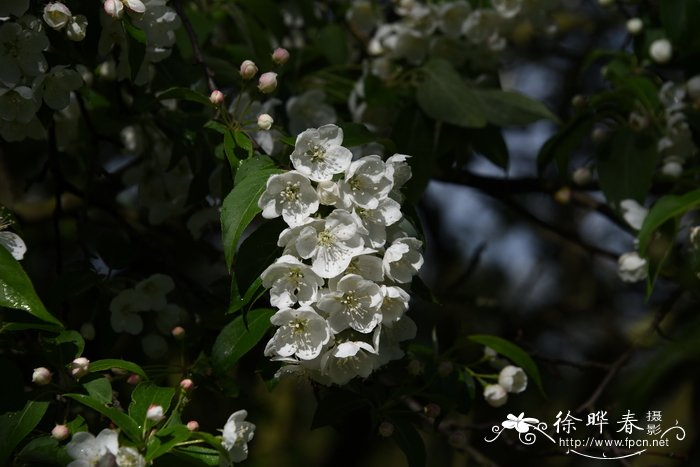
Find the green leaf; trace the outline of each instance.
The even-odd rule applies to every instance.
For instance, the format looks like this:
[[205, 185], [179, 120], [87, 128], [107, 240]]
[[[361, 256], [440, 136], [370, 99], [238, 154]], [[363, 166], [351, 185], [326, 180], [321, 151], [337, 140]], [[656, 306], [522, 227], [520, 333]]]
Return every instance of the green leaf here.
[[[234, 313], [250, 303], [256, 295], [257, 292], [261, 289], [262, 285], [262, 279], [258, 278], [250, 286], [242, 297], [237, 297], [237, 299], [232, 299], [227, 310], [227, 314]], [[235, 283], [235, 277], [234, 280]]]
[[331, 24], [324, 27], [320, 32], [318, 36], [318, 46], [326, 59], [333, 65], [341, 65], [347, 63], [349, 57], [348, 50], [348, 38], [343, 28], [337, 24]]
[[26, 311], [32, 315], [44, 321], [63, 327], [62, 323], [56, 318], [48, 312], [37, 295], [30, 280], [19, 263], [6, 248], [0, 248], [0, 306]]
[[16, 447], [40, 422], [48, 408], [49, 402], [31, 401], [27, 401], [23, 409], [16, 412], [9, 412], [0, 416], [0, 449], [0, 465], [9, 465], [8, 461]]
[[509, 341], [496, 336], [484, 335], [470, 335], [468, 339], [479, 344], [490, 347], [498, 353], [509, 359], [524, 370], [539, 389], [542, 394], [545, 394], [542, 385], [539, 371], [535, 363], [529, 355], [518, 346]]
[[111, 370], [112, 368], [116, 368], [125, 370], [138, 375], [144, 378], [148, 379], [147, 375], [143, 369], [138, 365], [132, 362], [119, 359], [105, 359], [96, 361], [90, 363], [89, 372], [95, 372]]
[[122, 23], [127, 33], [137, 42], [141, 44], [146, 45], [147, 44], [147, 40], [145, 32], [132, 24], [132, 23], [128, 15]]
[[149, 440], [145, 457], [147, 463], [167, 453], [177, 444], [189, 439], [192, 433], [185, 425], [176, 425], [174, 426], [165, 428], [159, 431]]
[[645, 133], [637, 133], [628, 128], [622, 127], [612, 134], [609, 139], [599, 145], [597, 153], [597, 169], [601, 188], [610, 204], [617, 206], [623, 199], [634, 199], [642, 204], [651, 185], [657, 162], [656, 142]]
[[99, 401], [85, 395], [72, 393], [63, 395], [72, 399], [100, 413], [109, 419], [127, 435], [133, 442], [138, 443], [141, 441], [142, 435], [139, 425], [130, 416], [115, 408], [107, 406]]
[[453, 124], [462, 127], [482, 127], [486, 125], [487, 120], [479, 98], [474, 91], [461, 77], [448, 61], [441, 59], [430, 59], [421, 69], [425, 79], [418, 87], [416, 95], [417, 101], [423, 111], [433, 119]]
[[343, 131], [343, 146], [348, 147], [359, 146], [377, 141], [377, 136], [372, 133], [364, 124], [348, 122], [346, 123], [341, 123], [338, 125]]
[[241, 161], [235, 175], [234, 185], [237, 185], [239, 182], [247, 177], [260, 171], [269, 170], [274, 170], [276, 167], [274, 162], [270, 157], [263, 155], [258, 155]]
[[240, 237], [247, 226], [261, 210], [258, 206], [258, 201], [265, 189], [269, 176], [282, 172], [276, 169], [259, 171], [251, 174], [240, 181], [226, 197], [223, 202], [221, 213], [222, 234], [226, 264], [230, 271]]
[[110, 404], [112, 401], [112, 388], [109, 380], [106, 377], [100, 376], [94, 379], [81, 383], [86, 390], [89, 396], [98, 401], [105, 404]]
[[526, 125], [542, 119], [547, 119], [557, 122], [558, 118], [541, 102], [528, 97], [520, 93], [509, 91], [504, 91], [492, 89], [485, 89], [473, 88], [473, 92], [480, 103], [483, 114], [488, 122], [497, 126]]
[[246, 292], [268, 266], [274, 262], [281, 254], [281, 249], [277, 244], [279, 235], [287, 226], [281, 218], [277, 218], [262, 223], [254, 230], [242, 241], [238, 250], [234, 268], [235, 272], [235, 278], [239, 291]]
[[163, 412], [166, 413], [176, 392], [174, 388], [168, 387], [161, 387], [149, 382], [142, 382], [136, 386], [131, 396], [132, 401], [129, 406], [128, 412], [130, 417], [134, 420], [141, 426], [147, 425], [152, 422], [146, 419], [147, 411], [151, 405], [158, 405], [163, 407]]
[[74, 419], [66, 423], [66, 425], [72, 434], [82, 431], [89, 431], [87, 424], [85, 420], [81, 415], [77, 415]]
[[700, 206], [700, 188], [682, 195], [668, 195], [661, 198], [653, 205], [645, 219], [638, 236], [639, 246], [639, 250], [643, 255], [646, 251], [652, 238], [653, 233], [666, 222], [672, 219], [678, 219], [687, 212], [691, 210], [696, 209]]
[[239, 316], [230, 323], [224, 327], [214, 343], [212, 350], [212, 366], [219, 373], [223, 373], [232, 368], [238, 360], [255, 346], [263, 337], [271, 325], [270, 318], [275, 312], [275, 310], [269, 309], [258, 309], [250, 311], [247, 315], [248, 327], [247, 330], [242, 316]]
[[580, 114], [572, 120], [568, 122], [542, 146], [538, 155], [537, 162], [539, 172], [542, 173], [549, 164], [554, 161], [560, 176], [568, 176], [569, 172], [569, 160], [579, 148], [583, 140], [591, 134], [595, 120], [595, 114], [592, 112]]
[[[208, 96], [187, 88], [181, 87], [172, 87], [156, 95], [159, 100], [172, 99], [179, 99], [198, 103], [210, 106], [212, 105]], [[207, 128], [219, 129], [207, 123]]]
[[235, 153], [236, 145], [233, 132], [229, 130], [224, 133], [224, 152], [226, 156], [232, 171], [234, 173], [236, 172], [240, 162], [238, 158]]
[[425, 467], [426, 463], [426, 454], [425, 445], [422, 438], [419, 433], [410, 422], [397, 422], [394, 425], [395, 429], [392, 438], [403, 452], [405, 454], [409, 467]]
[[204, 125], [204, 128], [212, 129], [213, 130], [221, 134], [221, 135], [225, 135], [229, 131], [228, 127], [227, 127], [221, 123], [213, 120], [209, 120], [211, 121], [207, 121]]
[[695, 21], [700, 15], [700, 4], [695, 0], [664, 0], [659, 3], [659, 14], [665, 33], [674, 43], [681, 44], [689, 42], [691, 38], [695, 33]]
[[246, 152], [248, 158], [252, 156], [253, 152], [253, 144], [251, 140], [245, 132], [239, 131], [234, 132], [234, 138], [237, 146]]
[[172, 451], [173, 455], [180, 458], [184, 458], [183, 461], [195, 460], [201, 465], [211, 466], [214, 467], [219, 466], [220, 458], [221, 457], [219, 451], [209, 448], [198, 446], [186, 446], [184, 447], [179, 447]]
[[59, 364], [67, 360], [71, 360], [78, 357], [83, 354], [85, 343], [83, 337], [79, 332], [72, 330], [62, 331], [55, 337], [47, 338], [42, 339], [48, 344], [55, 347], [51, 352], [59, 357]]
[[30, 440], [17, 456], [18, 465], [37, 465], [46, 466], [51, 465], [64, 466], [71, 462], [72, 458], [68, 454], [64, 447], [55, 439], [50, 436], [43, 436]]

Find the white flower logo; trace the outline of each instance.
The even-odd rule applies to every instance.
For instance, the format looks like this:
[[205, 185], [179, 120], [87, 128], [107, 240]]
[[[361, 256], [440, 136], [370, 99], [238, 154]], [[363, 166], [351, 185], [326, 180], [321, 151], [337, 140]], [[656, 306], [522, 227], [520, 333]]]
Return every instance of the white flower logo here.
[[540, 420], [533, 418], [524, 418], [524, 412], [518, 415], [517, 417], [512, 414], [507, 414], [507, 420], [502, 422], [502, 426], [507, 429], [514, 429], [520, 433], [527, 433], [531, 427], [536, 427]]

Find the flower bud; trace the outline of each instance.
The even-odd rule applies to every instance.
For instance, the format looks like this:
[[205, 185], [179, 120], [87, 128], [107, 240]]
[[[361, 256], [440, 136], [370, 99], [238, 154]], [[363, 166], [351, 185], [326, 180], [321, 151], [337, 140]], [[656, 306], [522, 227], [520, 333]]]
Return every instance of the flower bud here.
[[623, 282], [637, 282], [646, 279], [648, 272], [647, 261], [636, 252], [628, 252], [620, 256], [618, 260], [618, 275]]
[[95, 337], [96, 332], [93, 324], [89, 322], [84, 322], [86, 323], [83, 323], [80, 329], [80, 333], [85, 340], [93, 340]]
[[257, 73], [258, 69], [254, 62], [250, 60], [245, 60], [240, 67], [240, 74], [243, 79], [246, 80], [252, 79]]
[[668, 39], [658, 39], [651, 43], [649, 50], [649, 54], [653, 61], [657, 63], [662, 64], [668, 63], [671, 59], [673, 54], [673, 49], [672, 45]]
[[69, 39], [76, 42], [81, 41], [86, 37], [86, 33], [88, 24], [87, 18], [83, 15], [78, 15], [71, 18], [71, 19], [66, 27], [66, 34]]
[[188, 430], [193, 431], [198, 431], [199, 429], [199, 424], [197, 421], [193, 420], [187, 422], [186, 426]]
[[139, 383], [141, 379], [139, 375], [135, 374], [131, 374], [127, 379], [127, 384], [131, 385], [135, 385]]
[[638, 35], [643, 29], [643, 22], [640, 18], [634, 17], [636, 18], [630, 18], [626, 23], [626, 28], [629, 33], [633, 35]]
[[568, 187], [562, 187], [554, 193], [554, 200], [561, 205], [565, 205], [569, 203], [571, 198], [571, 189]]
[[83, 357], [80, 357], [73, 360], [70, 365], [70, 372], [73, 377], [77, 379], [87, 374], [88, 373], [90, 361], [88, 359]]
[[110, 16], [117, 19], [122, 17], [123, 15], [124, 6], [121, 0], [105, 0], [103, 7], [105, 12]]
[[147, 410], [146, 418], [151, 421], [159, 422], [165, 418], [162, 405], [151, 404]]
[[65, 26], [69, 22], [72, 17], [71, 11], [63, 3], [57, 2], [49, 3], [44, 7], [43, 18], [47, 25], [55, 30], [59, 30]]
[[209, 99], [211, 103], [215, 105], [219, 105], [223, 103], [225, 98], [224, 94], [220, 91], [219, 90], [215, 90], [211, 92]]
[[580, 94], [574, 95], [571, 102], [574, 107], [578, 108], [582, 108], [586, 106], [587, 102], [586, 97]]
[[181, 380], [179, 384], [181, 388], [185, 391], [191, 391], [194, 386], [194, 384], [192, 380], [188, 378]]
[[379, 425], [378, 429], [378, 433], [383, 437], [389, 437], [393, 434], [394, 430], [394, 426], [391, 422], [384, 421]]
[[259, 129], [265, 131], [270, 130], [271, 127], [274, 122], [273, 118], [268, 114], [262, 114], [258, 116], [257, 120], [257, 124]]
[[427, 417], [433, 419], [437, 418], [440, 414], [441, 410], [440, 406], [434, 403], [429, 403], [423, 408], [424, 412]]
[[572, 175], [572, 179], [574, 183], [580, 186], [584, 186], [591, 182], [592, 178], [591, 170], [587, 167], [579, 167], [574, 171]]
[[690, 98], [694, 100], [700, 100], [700, 75], [696, 75], [688, 80], [686, 84], [687, 91]]
[[672, 155], [664, 158], [663, 163], [661, 170], [662, 174], [672, 178], [677, 178], [681, 176], [683, 172], [683, 159], [677, 156]]
[[508, 395], [505, 389], [501, 385], [497, 384], [490, 384], [492, 385], [487, 385], [484, 389], [483, 395], [487, 403], [493, 407], [498, 407], [502, 406], [506, 403], [508, 399]]
[[46, 385], [50, 383], [52, 379], [52, 374], [46, 367], [40, 367], [33, 370], [32, 378], [32, 382], [38, 385]]
[[290, 56], [289, 51], [283, 48], [277, 48], [272, 54], [272, 58], [273, 62], [279, 65], [284, 65], [289, 60]]
[[54, 428], [53, 428], [51, 432], [51, 436], [58, 441], [62, 441], [68, 438], [70, 434], [70, 430], [66, 425], [62, 425], [56, 424]]
[[184, 339], [186, 335], [186, 332], [184, 328], [180, 326], [176, 326], [171, 330], [171, 334], [175, 339], [180, 340]]
[[258, 84], [258, 88], [262, 93], [267, 94], [272, 93], [277, 87], [277, 73], [273, 72], [266, 72], [260, 76]]
[[507, 391], [513, 393], [518, 393], [522, 392], [526, 389], [528, 381], [527, 376], [522, 368], [510, 365], [503, 368], [499, 374], [498, 383]]
[[602, 127], [596, 127], [593, 131], [591, 135], [592, 140], [596, 143], [600, 143], [606, 140], [609, 134], [608, 130]]
[[484, 347], [484, 358], [489, 361], [492, 361], [498, 358], [498, 353], [492, 348], [488, 346]]

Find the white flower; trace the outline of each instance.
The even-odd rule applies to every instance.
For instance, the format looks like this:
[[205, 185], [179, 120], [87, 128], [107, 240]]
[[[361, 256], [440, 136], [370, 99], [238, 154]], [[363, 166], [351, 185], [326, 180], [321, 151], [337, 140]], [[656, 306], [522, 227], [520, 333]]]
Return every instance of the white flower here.
[[507, 392], [518, 393], [522, 392], [526, 389], [528, 381], [527, 376], [524, 371], [520, 368], [509, 364], [500, 371], [498, 379], [498, 384], [504, 388]]
[[379, 308], [383, 300], [381, 288], [375, 283], [364, 279], [360, 276], [355, 274], [348, 274], [337, 283], [336, 291], [325, 294], [318, 302], [318, 308], [329, 313], [328, 322], [333, 332], [337, 333], [349, 327], [361, 333], [370, 333], [381, 321], [382, 317]]
[[105, 0], [103, 7], [107, 14], [115, 18], [122, 18], [124, 11], [124, 7], [136, 13], [144, 13], [146, 10], [144, 3], [139, 0]]
[[272, 93], [277, 87], [277, 73], [273, 72], [266, 72], [261, 75], [258, 82], [258, 88], [262, 93], [267, 94]]
[[0, 246], [6, 248], [12, 255], [18, 261], [23, 259], [27, 249], [25, 242], [15, 233], [6, 231], [2, 231], [0, 234]]
[[640, 230], [648, 213], [648, 210], [642, 206], [636, 201], [632, 199], [628, 199], [621, 201], [620, 206], [623, 212], [623, 217], [630, 226], [636, 230]]
[[273, 175], [268, 179], [266, 189], [258, 201], [258, 205], [262, 210], [263, 218], [273, 218], [282, 216], [286, 223], [292, 227], [302, 225], [308, 217], [316, 212], [319, 206], [318, 196], [307, 177], [295, 170], [282, 174]]
[[15, 121], [25, 124], [32, 120], [40, 105], [40, 101], [37, 100], [32, 89], [26, 86], [19, 86], [12, 89], [7, 89], [0, 87], [0, 119], [8, 121]]
[[521, 11], [522, 7], [522, 0], [492, 0], [492, 3], [496, 11], [504, 18], [509, 19], [514, 17]]
[[417, 327], [414, 321], [405, 314], [401, 318], [394, 322], [389, 326], [382, 326], [376, 330], [380, 331], [377, 336], [379, 341], [377, 346], [378, 352], [378, 358], [376, 364], [377, 367], [393, 360], [397, 360], [404, 357], [404, 352], [400, 346], [400, 342], [415, 338], [417, 331]]
[[2, 66], [0, 70], [0, 82], [11, 88], [19, 84], [21, 76], [30, 77], [39, 76], [47, 70], [48, 66], [47, 62], [43, 55], [43, 51], [49, 47], [49, 40], [43, 32], [30, 29], [23, 29], [20, 24], [13, 22], [6, 22], [0, 26], [0, 62]]
[[274, 122], [274, 119], [268, 114], [264, 113], [257, 116], [257, 125], [259, 129], [263, 131], [267, 131], [270, 130]]
[[497, 24], [501, 21], [498, 14], [494, 10], [479, 9], [472, 12], [463, 24], [462, 31], [467, 37], [471, 41], [478, 44], [486, 42], [492, 37], [497, 36], [498, 32]]
[[140, 298], [142, 306], [147, 310], [159, 310], [165, 307], [167, 303], [166, 295], [174, 290], [175, 286], [174, 282], [170, 276], [162, 274], [155, 274], [140, 282], [135, 286], [135, 290], [141, 293], [142, 296]]
[[638, 17], [634, 17], [629, 19], [626, 23], [626, 28], [629, 33], [633, 35], [639, 34], [642, 30], [644, 25], [642, 20]]
[[381, 285], [382, 290], [383, 300], [381, 306], [382, 321], [384, 325], [391, 325], [391, 323], [400, 319], [408, 309], [410, 298], [409, 294], [406, 291], [399, 287]]
[[56, 66], [39, 81], [43, 87], [43, 101], [50, 107], [55, 110], [60, 110], [68, 106], [70, 102], [70, 93], [78, 89], [84, 84], [81, 76], [77, 71], [69, 69], [63, 66]]
[[229, 455], [231, 462], [241, 462], [247, 458], [248, 454], [248, 448], [247, 443], [253, 439], [255, 430], [255, 424], [245, 421], [248, 412], [244, 410], [239, 410], [231, 415], [223, 428], [222, 441], [224, 448], [228, 450]]
[[365, 209], [376, 209], [381, 199], [386, 197], [392, 187], [392, 181], [385, 177], [386, 168], [384, 163], [379, 156], [366, 156], [356, 161], [352, 162], [346, 171], [345, 176], [343, 181], [339, 182], [339, 189], [340, 195], [346, 205], [350, 202]]
[[66, 27], [66, 34], [69, 39], [76, 42], [81, 41], [86, 37], [88, 22], [87, 18], [83, 15], [76, 15], [71, 18]]
[[[382, 281], [384, 277], [382, 262], [381, 258], [372, 254], [365, 254], [354, 257], [351, 261], [344, 273], [347, 274], [356, 274], [367, 280], [378, 282]], [[374, 253], [374, 250], [367, 250], [368, 253]]]
[[304, 264], [292, 255], [284, 255], [266, 269], [261, 275], [264, 287], [271, 288], [271, 304], [280, 309], [289, 307], [298, 302], [305, 304], [315, 300], [318, 288], [323, 286], [323, 280], [308, 265]]
[[55, 30], [59, 30], [68, 24], [72, 16], [71, 12], [67, 6], [59, 2], [47, 3], [43, 11], [43, 18], [47, 25]]
[[420, 252], [423, 243], [413, 237], [404, 237], [398, 239], [386, 250], [383, 260], [383, 264], [385, 275], [396, 282], [403, 283], [407, 283], [411, 281], [413, 276], [417, 274], [423, 264], [423, 258]]
[[488, 404], [494, 407], [498, 407], [502, 406], [507, 402], [508, 398], [508, 393], [503, 387], [498, 384], [494, 384], [488, 385], [484, 388], [483, 396]]
[[131, 447], [120, 447], [117, 453], [116, 458], [116, 463], [118, 467], [146, 467], [146, 462], [144, 458], [135, 448]]
[[379, 202], [378, 206], [374, 209], [370, 209], [359, 207], [353, 208], [353, 214], [361, 225], [367, 230], [366, 243], [373, 248], [380, 248], [384, 246], [386, 242], [386, 227], [392, 225], [401, 220], [402, 215], [399, 203], [391, 198], [385, 198]]
[[322, 181], [317, 183], [316, 191], [319, 198], [319, 202], [324, 205], [333, 206], [337, 204], [340, 200], [339, 186], [337, 182], [331, 181]]
[[454, 37], [460, 37], [462, 30], [462, 25], [470, 13], [471, 11], [471, 6], [467, 1], [463, 0], [458, 0], [460, 1], [441, 3], [438, 7], [439, 21], [438, 26], [447, 36]]
[[668, 39], [662, 38], [663, 39], [658, 39], [652, 42], [649, 49], [649, 55], [655, 62], [660, 64], [664, 64], [670, 61], [672, 57], [673, 53], [673, 47]]
[[82, 467], [110, 465], [112, 456], [116, 456], [119, 450], [118, 439], [118, 431], [109, 429], [103, 429], [96, 437], [88, 432], [79, 432], [74, 434], [71, 440], [66, 446], [66, 450], [69, 456], [74, 459], [67, 467]]
[[385, 176], [393, 182], [393, 187], [390, 195], [399, 202], [402, 201], [402, 196], [399, 191], [412, 176], [411, 168], [406, 161], [411, 157], [403, 154], [395, 154], [388, 158], [385, 163], [387, 171]]
[[118, 294], [110, 303], [110, 324], [115, 332], [126, 332], [133, 335], [139, 334], [143, 328], [143, 321], [138, 313], [149, 309], [144, 306], [146, 298], [145, 294], [134, 289], [126, 289]]
[[295, 244], [296, 250], [301, 258], [312, 260], [312, 270], [322, 278], [332, 278], [343, 272], [348, 266], [352, 258], [362, 253], [364, 249], [364, 242], [361, 235], [367, 232], [359, 226], [351, 215], [347, 211], [336, 209], [321, 223], [313, 222], [303, 227], [300, 231]]
[[322, 230], [324, 225], [324, 219], [307, 218], [303, 224], [299, 226], [287, 228], [281, 232], [278, 241], [278, 246], [284, 247], [283, 255], [300, 256], [297, 250], [296, 244], [302, 231], [308, 227], [312, 227], [317, 230]]
[[694, 100], [700, 99], [700, 75], [695, 75], [687, 81], [686, 86], [687, 91], [690, 98]]
[[325, 93], [319, 89], [312, 89], [298, 96], [291, 97], [286, 104], [286, 111], [289, 118], [289, 129], [291, 134], [298, 134], [309, 128], [319, 127], [323, 125], [335, 123], [337, 118], [334, 108], [325, 102]]
[[336, 174], [344, 172], [350, 165], [353, 154], [346, 148], [341, 145], [343, 138], [343, 130], [335, 125], [329, 124], [316, 129], [308, 129], [297, 136], [295, 148], [290, 157], [296, 170], [314, 181], [328, 181]]
[[78, 379], [85, 375], [89, 372], [90, 361], [84, 357], [78, 357], [71, 362], [69, 366], [71, 375], [75, 378]]
[[298, 309], [282, 309], [270, 318], [271, 323], [279, 327], [274, 335], [267, 345], [265, 351], [265, 355], [271, 355], [276, 354], [282, 357], [289, 357], [294, 355], [303, 360], [312, 360], [320, 355], [323, 347], [330, 341], [332, 335], [328, 323], [314, 310], [306, 305]]
[[648, 273], [647, 266], [647, 261], [643, 258], [641, 258], [637, 252], [629, 252], [620, 256], [618, 260], [618, 274], [621, 280], [625, 282], [637, 282], [645, 279]]
[[377, 357], [375, 349], [371, 345], [361, 341], [354, 342], [350, 341], [341, 343], [331, 349], [325, 353], [321, 361], [322, 370], [330, 379], [333, 384], [344, 385], [356, 376], [360, 376], [364, 378], [368, 377], [374, 368]]

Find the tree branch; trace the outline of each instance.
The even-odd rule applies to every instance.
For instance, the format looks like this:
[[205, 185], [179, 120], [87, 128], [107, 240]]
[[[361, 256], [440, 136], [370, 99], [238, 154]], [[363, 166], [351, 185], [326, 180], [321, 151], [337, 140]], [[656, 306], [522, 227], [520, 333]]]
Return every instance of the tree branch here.
[[202, 69], [204, 73], [206, 81], [210, 91], [218, 89], [213, 79], [214, 73], [207, 65], [198, 42], [196, 33], [183, 8], [180, 0], [174, 0], [171, 4], [180, 18], [184, 27], [191, 44], [195, 61]]

